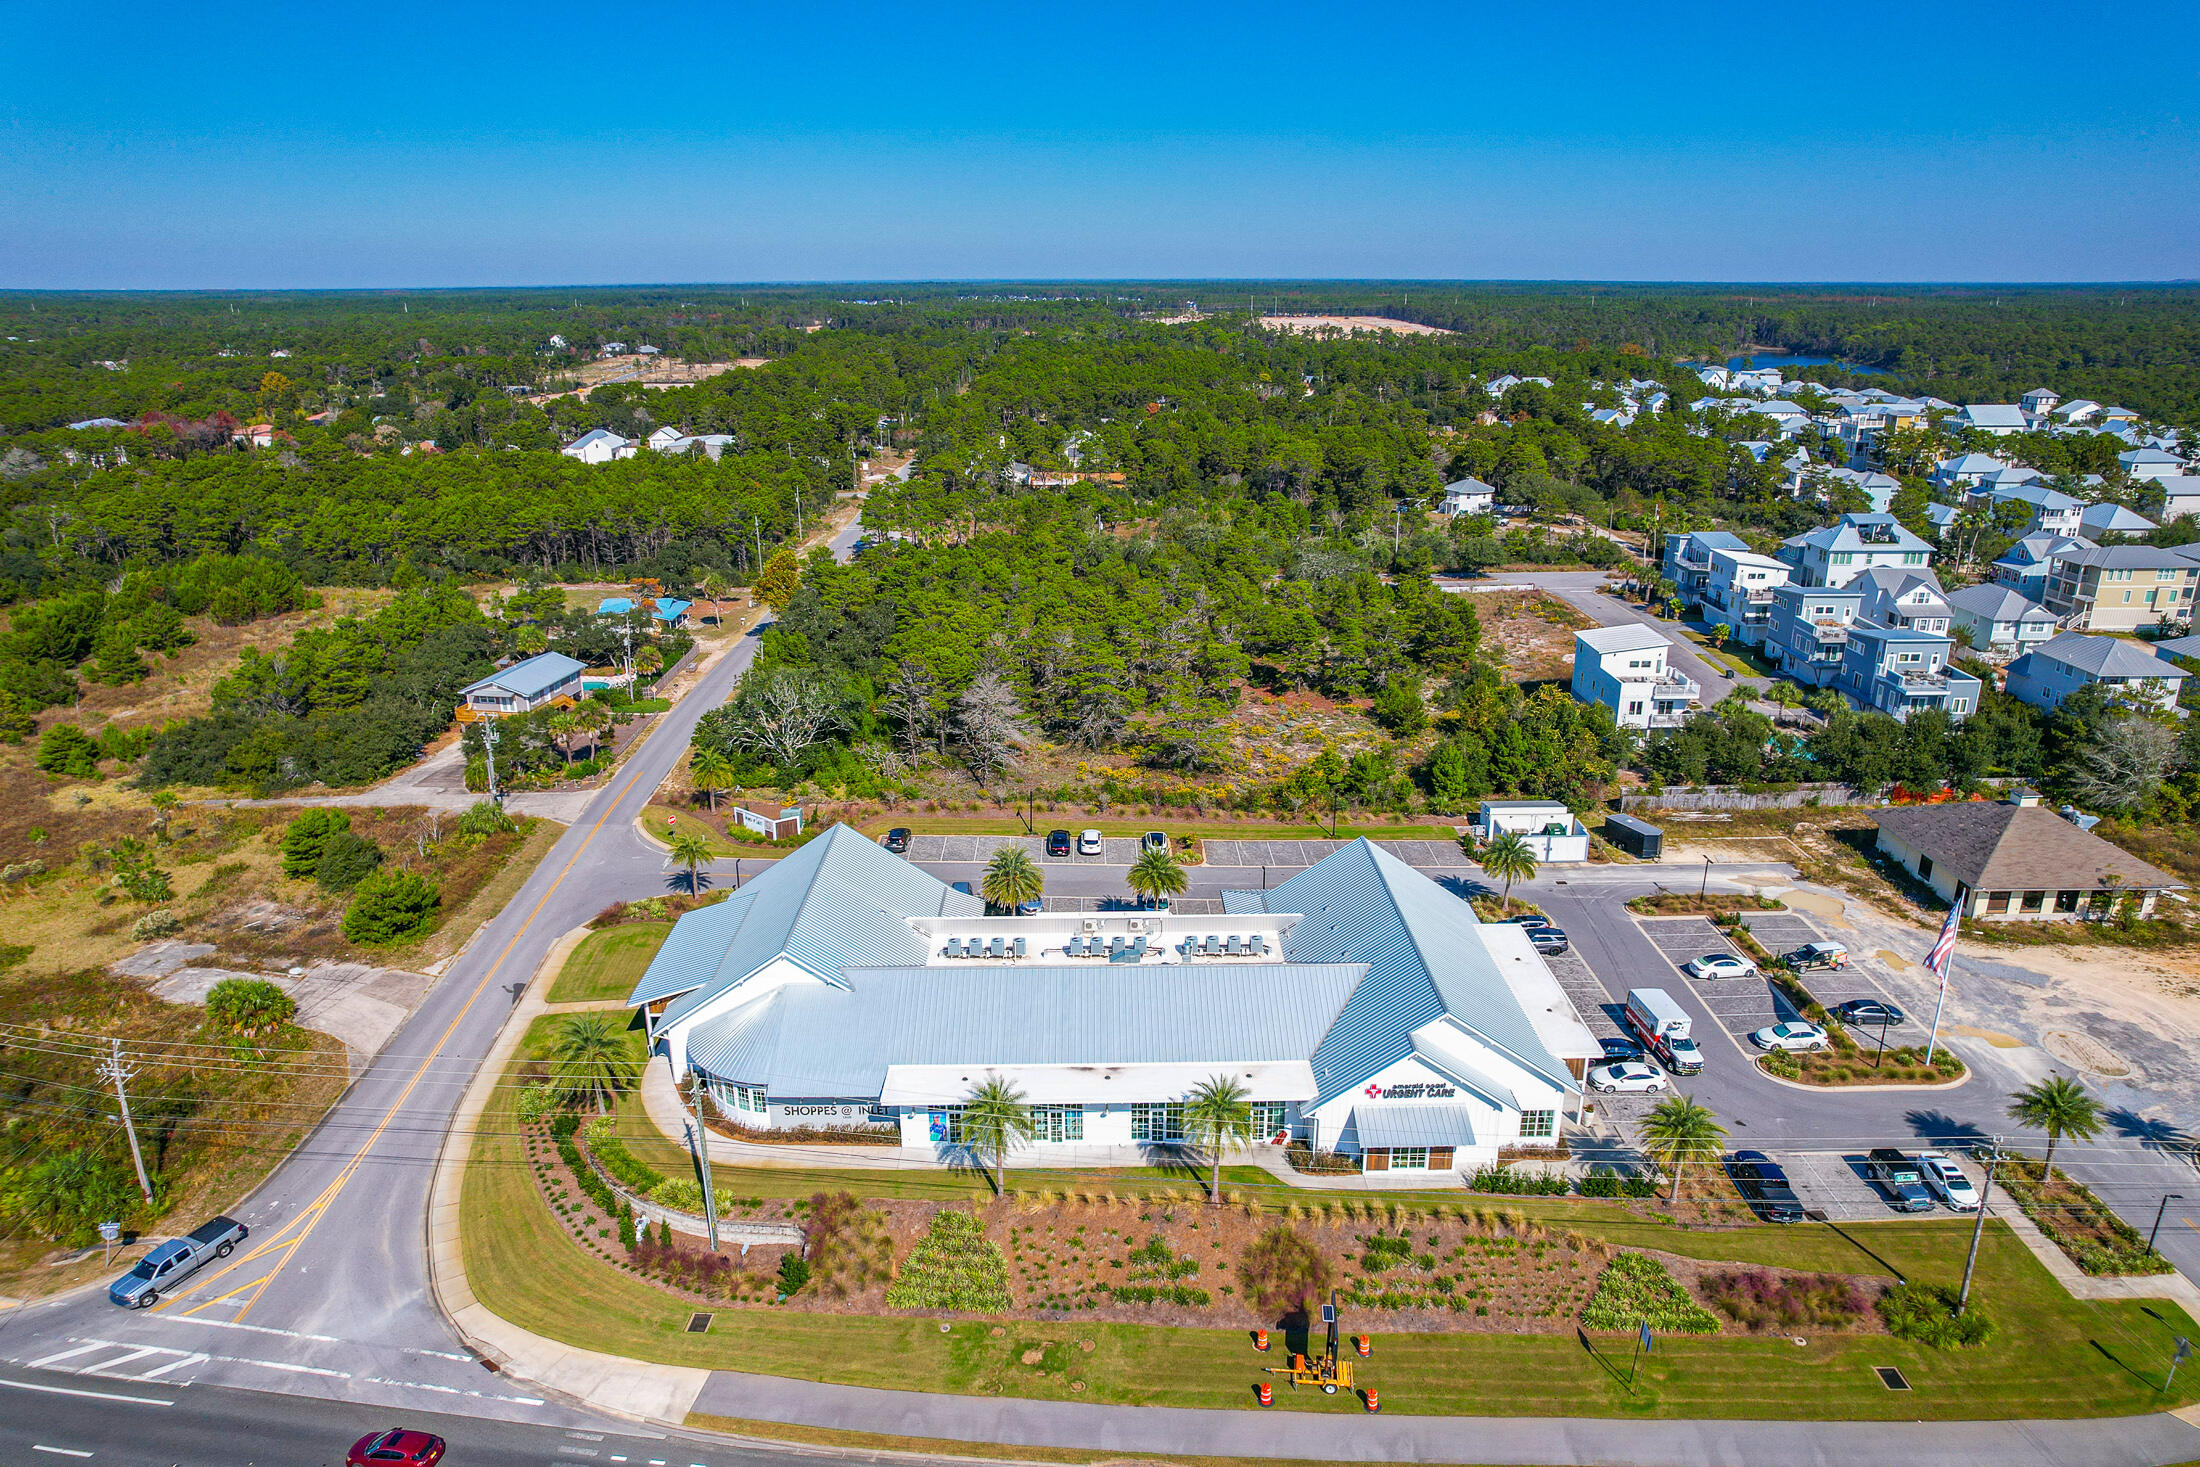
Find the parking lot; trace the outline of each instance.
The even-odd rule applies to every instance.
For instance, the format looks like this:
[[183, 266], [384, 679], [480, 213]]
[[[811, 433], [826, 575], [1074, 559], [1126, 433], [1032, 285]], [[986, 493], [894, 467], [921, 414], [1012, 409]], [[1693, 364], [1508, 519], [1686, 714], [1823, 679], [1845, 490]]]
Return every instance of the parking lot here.
[[[1311, 865], [1351, 842], [1331, 840], [1279, 840], [1211, 839], [1204, 842], [1205, 861], [1210, 866], [1296, 868]], [[1438, 840], [1391, 840], [1376, 843], [1414, 868], [1471, 865], [1457, 843]]]
[[[1137, 859], [1140, 843], [1138, 836], [1105, 836], [1101, 855], [1090, 856], [1046, 857], [1043, 835], [915, 835], [911, 836], [906, 858], [915, 863], [983, 863], [1002, 847], [1020, 847], [1036, 860], [1099, 866], [1128, 866]], [[1215, 867], [1268, 868], [1291, 872], [1312, 864], [1350, 843], [1345, 841], [1215, 839], [1203, 842], [1204, 864]], [[1449, 841], [1380, 841], [1384, 848], [1416, 868], [1468, 865], [1459, 846]], [[1073, 836], [1082, 827], [1070, 826]]]
[[1674, 968], [1673, 977], [1684, 984], [1723, 1027], [1746, 1046], [1749, 1033], [1781, 1021], [1797, 1017], [1789, 1003], [1762, 978], [1705, 981], [1693, 979], [1680, 971], [1680, 964], [1711, 953], [1729, 953], [1753, 962], [1706, 918], [1641, 919], [1641, 929]]
[[1044, 854], [1043, 836], [993, 835], [912, 835], [906, 857], [913, 863], [985, 863], [998, 850], [1008, 846], [1022, 849], [1035, 860], [1069, 864], [1129, 866], [1136, 860], [1139, 848], [1138, 837], [1104, 837], [1102, 854], [1094, 856], [1075, 856], [1051, 858]]
[[[1767, 1151], [1784, 1169], [1795, 1195], [1812, 1218], [1836, 1223], [1884, 1220], [1898, 1215], [1866, 1173], [1866, 1150], [1846, 1151]], [[1977, 1188], [1982, 1184], [1984, 1171], [1966, 1157], [1944, 1150]], [[1906, 1143], [1900, 1148], [1914, 1160], [1920, 1148]], [[1937, 1215], [1948, 1215], [1949, 1210], [1942, 1205]]]
[[[1631, 1038], [1621, 1019], [1624, 1004], [1611, 998], [1602, 982], [1578, 954], [1569, 952], [1544, 959], [1595, 1038]], [[1602, 1095], [1592, 1093], [1588, 1098], [1599, 1118], [1627, 1128], [1653, 1107], [1664, 1097], [1655, 1093]]]

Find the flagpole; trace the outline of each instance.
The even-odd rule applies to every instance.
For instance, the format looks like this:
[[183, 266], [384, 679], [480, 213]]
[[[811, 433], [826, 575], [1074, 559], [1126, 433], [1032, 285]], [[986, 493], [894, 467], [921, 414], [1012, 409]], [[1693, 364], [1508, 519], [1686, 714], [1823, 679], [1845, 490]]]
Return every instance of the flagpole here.
[[[1941, 1021], [1945, 1000], [1947, 985], [1946, 965], [1944, 963], [1940, 977], [1940, 983], [1925, 1061], [1926, 1068], [1930, 1068], [1933, 1064], [1937, 1041], [1938, 1026]], [[1952, 963], [1952, 954], [1948, 962]]]
[[1947, 988], [1947, 976], [1959, 930], [1963, 908], [1970, 893], [1959, 885], [1936, 941], [1927, 958], [1927, 966], [1940, 980], [1925, 1062], [1928, 1067], [1932, 1065], [1937, 1048], [1938, 1028], [1943, 1015]]

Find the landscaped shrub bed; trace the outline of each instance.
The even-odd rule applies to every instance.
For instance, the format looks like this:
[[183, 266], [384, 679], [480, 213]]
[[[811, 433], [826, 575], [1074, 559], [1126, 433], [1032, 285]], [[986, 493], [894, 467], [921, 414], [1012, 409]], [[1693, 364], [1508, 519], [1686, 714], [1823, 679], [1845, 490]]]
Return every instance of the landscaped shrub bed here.
[[588, 1124], [584, 1132], [587, 1151], [615, 1180], [631, 1192], [646, 1196], [667, 1182], [666, 1176], [633, 1157], [616, 1133], [616, 1117], [602, 1116]]
[[1994, 1326], [1987, 1315], [1974, 1306], [1959, 1316], [1955, 1313], [1958, 1297], [1957, 1291], [1945, 1287], [1905, 1284], [1886, 1289], [1877, 1302], [1877, 1308], [1891, 1335], [1942, 1349], [1965, 1347], [1984, 1343], [1992, 1335]]
[[2143, 1236], [2106, 1207], [2091, 1190], [2057, 1170], [2051, 1183], [2042, 1182], [2042, 1162], [2020, 1158], [2005, 1162], [1996, 1174], [2023, 1210], [2085, 1273], [2095, 1276], [2155, 1275], [2171, 1272], [2173, 1267], [2162, 1255], [2149, 1249]]
[[1700, 1292], [1713, 1309], [1748, 1329], [1791, 1331], [1799, 1327], [1838, 1328], [1853, 1324], [1865, 1315], [1867, 1304], [1863, 1294], [1850, 1279], [1837, 1275], [1782, 1275], [1763, 1268], [1721, 1271], [1706, 1274], [1699, 1283]]
[[1581, 1179], [1578, 1190], [1583, 1197], [1608, 1199], [1619, 1198], [1643, 1199], [1657, 1196], [1659, 1191], [1656, 1183], [1645, 1177], [1633, 1176], [1621, 1176], [1608, 1171], [1593, 1173]]
[[1002, 1312], [1011, 1306], [1006, 1265], [999, 1249], [986, 1237], [978, 1220], [966, 1211], [946, 1210], [934, 1216], [929, 1233], [913, 1248], [896, 1281], [886, 1290], [885, 1303], [896, 1308]]
[[1570, 1190], [1570, 1183], [1563, 1174], [1532, 1171], [1517, 1171], [1501, 1160], [1497, 1164], [1483, 1166], [1472, 1173], [1467, 1185], [1469, 1191], [1505, 1195], [1538, 1196], [1564, 1196]]
[[1623, 1252], [1613, 1259], [1604, 1272], [1580, 1317], [1584, 1328], [1599, 1330], [1632, 1330], [1645, 1323], [1656, 1333], [1710, 1334], [1719, 1332], [1719, 1320], [1696, 1301], [1660, 1261], [1641, 1253]]

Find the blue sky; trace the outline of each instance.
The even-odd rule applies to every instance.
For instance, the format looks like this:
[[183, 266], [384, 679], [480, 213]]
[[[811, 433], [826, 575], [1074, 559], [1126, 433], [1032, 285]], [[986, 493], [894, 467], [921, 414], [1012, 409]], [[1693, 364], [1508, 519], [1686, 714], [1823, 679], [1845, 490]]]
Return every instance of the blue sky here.
[[2132, 280], [2200, 277], [2200, 71], [2190, 6], [1703, 7], [1662, 4], [883, 6], [850, 4], [284, 7], [220, 11], [16, 0], [0, 101], [0, 287], [314, 287], [825, 279], [1271, 277], [1779, 280]]

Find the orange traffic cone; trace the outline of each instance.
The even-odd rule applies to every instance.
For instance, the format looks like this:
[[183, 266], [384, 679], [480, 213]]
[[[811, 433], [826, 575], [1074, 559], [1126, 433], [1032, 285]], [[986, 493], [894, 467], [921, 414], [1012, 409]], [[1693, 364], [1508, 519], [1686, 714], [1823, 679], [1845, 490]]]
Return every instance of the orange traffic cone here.
[[1371, 1387], [1366, 1389], [1364, 1397], [1365, 1408], [1370, 1414], [1379, 1412], [1380, 1408], [1378, 1391]]
[[1266, 1352], [1270, 1349], [1269, 1333], [1264, 1329], [1259, 1329], [1254, 1332], [1254, 1344], [1257, 1351]]
[[1270, 1383], [1263, 1381], [1258, 1384], [1257, 1389], [1259, 1404], [1263, 1407], [1271, 1407], [1273, 1403], [1273, 1389]]

